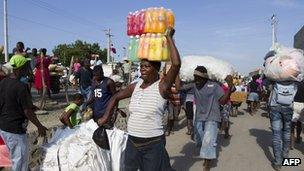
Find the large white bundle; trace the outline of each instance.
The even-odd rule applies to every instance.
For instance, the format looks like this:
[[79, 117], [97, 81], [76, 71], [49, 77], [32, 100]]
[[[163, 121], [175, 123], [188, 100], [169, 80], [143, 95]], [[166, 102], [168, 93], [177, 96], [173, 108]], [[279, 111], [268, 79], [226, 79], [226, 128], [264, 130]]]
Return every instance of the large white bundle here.
[[272, 49], [275, 53], [275, 55], [267, 58], [265, 61], [265, 66], [264, 73], [266, 77], [272, 80], [277, 81], [301, 81], [303, 80], [304, 70], [304, 60], [303, 51], [299, 49], [289, 48], [278, 45], [277, 45]]
[[127, 135], [122, 131], [115, 128], [112, 130], [107, 130], [111, 151], [104, 150], [100, 148], [96, 145], [92, 139], [92, 136], [94, 132], [98, 127], [96, 123], [92, 120], [91, 120], [73, 129], [65, 128], [67, 129], [58, 129], [48, 144], [47, 144], [42, 147], [45, 151], [45, 155], [40, 169], [46, 171], [54, 171], [59, 170], [58, 159], [59, 161], [61, 170], [68, 170], [72, 171], [76, 170], [95, 171], [118, 171], [122, 170], [121, 155], [125, 148], [127, 139]]
[[233, 66], [227, 62], [210, 56], [184, 56], [182, 60], [182, 64], [180, 72], [180, 76], [182, 81], [190, 81], [194, 80], [193, 74], [196, 67], [198, 66], [202, 66], [206, 67], [210, 79], [215, 80], [222, 82], [223, 82], [227, 75], [231, 75], [235, 74], [235, 71]]

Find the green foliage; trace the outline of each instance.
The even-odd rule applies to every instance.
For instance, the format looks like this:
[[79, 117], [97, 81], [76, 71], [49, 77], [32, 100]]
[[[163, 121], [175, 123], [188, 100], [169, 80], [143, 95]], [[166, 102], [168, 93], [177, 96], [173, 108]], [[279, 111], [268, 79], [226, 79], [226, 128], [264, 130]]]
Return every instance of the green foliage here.
[[90, 58], [91, 54], [98, 54], [100, 59], [104, 63], [106, 62], [107, 54], [107, 50], [105, 49], [101, 49], [101, 48], [98, 43], [95, 43], [91, 44], [80, 40], [76, 40], [74, 43], [68, 44], [60, 44], [56, 46], [53, 50], [53, 53], [58, 56], [59, 56], [61, 63], [66, 66], [69, 66], [72, 56], [74, 56], [74, 58], [77, 58], [82, 60], [86, 58]]

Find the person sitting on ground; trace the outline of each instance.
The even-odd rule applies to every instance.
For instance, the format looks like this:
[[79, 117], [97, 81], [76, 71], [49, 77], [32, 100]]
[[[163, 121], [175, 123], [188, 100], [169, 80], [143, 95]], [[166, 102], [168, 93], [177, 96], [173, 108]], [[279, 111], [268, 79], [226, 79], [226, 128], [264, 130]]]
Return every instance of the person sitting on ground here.
[[63, 113], [60, 118], [60, 120], [64, 125], [70, 127], [68, 128], [72, 128], [77, 125], [81, 123], [81, 117], [76, 115], [79, 113], [79, 109], [82, 104], [83, 104], [84, 100], [83, 96], [79, 93], [74, 95], [74, 102], [70, 103], [70, 105], [66, 107]]

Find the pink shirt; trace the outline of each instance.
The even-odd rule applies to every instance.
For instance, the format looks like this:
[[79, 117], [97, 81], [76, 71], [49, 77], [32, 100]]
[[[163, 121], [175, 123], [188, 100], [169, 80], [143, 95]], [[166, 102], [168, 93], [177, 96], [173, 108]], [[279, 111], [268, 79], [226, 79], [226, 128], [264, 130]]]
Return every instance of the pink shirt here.
[[79, 63], [74, 63], [73, 68], [74, 66], [74, 72], [78, 72], [81, 66], [81, 64]]
[[[225, 95], [229, 90], [229, 87], [223, 84], [222, 86], [221, 86], [224, 91]], [[228, 105], [231, 101], [230, 100], [230, 97], [227, 102]]]

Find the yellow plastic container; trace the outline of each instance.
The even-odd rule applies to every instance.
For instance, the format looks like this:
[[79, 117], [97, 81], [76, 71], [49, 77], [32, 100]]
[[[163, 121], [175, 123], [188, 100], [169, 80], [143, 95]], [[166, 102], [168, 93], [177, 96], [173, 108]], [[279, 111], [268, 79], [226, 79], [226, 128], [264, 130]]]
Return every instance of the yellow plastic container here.
[[166, 24], [166, 10], [164, 8], [160, 8], [158, 11], [158, 21], [157, 28], [156, 32], [159, 33], [165, 33], [167, 27]]
[[143, 45], [143, 50], [142, 48], [143, 52], [143, 55], [141, 59], [147, 59], [149, 58], [150, 44], [151, 34], [149, 33], [145, 35]]
[[174, 28], [175, 22], [175, 17], [173, 11], [170, 9], [168, 9], [166, 13], [167, 23], [167, 25], [173, 28]]
[[162, 53], [163, 47], [162, 49], [163, 44], [162, 39], [163, 36], [159, 33], [156, 35], [155, 42], [155, 52], [154, 56], [155, 55], [153, 59], [156, 61], [162, 61]]
[[144, 50], [143, 52], [144, 48], [145, 34], [144, 34], [140, 36], [138, 49], [137, 54], [137, 55], [139, 59], [143, 59], [144, 57]]
[[144, 32], [147, 33], [152, 33], [153, 29], [152, 31], [152, 14], [153, 10], [154, 9], [150, 8], [146, 10], [145, 19], [145, 25]]
[[162, 39], [162, 61], [169, 61], [170, 59], [170, 53], [168, 44], [167, 40], [165, 36], [163, 36]]
[[153, 8], [152, 13], [152, 22], [151, 26], [152, 30], [151, 32], [153, 33], [157, 33], [158, 27], [158, 11], [160, 11], [156, 8]]
[[149, 47], [148, 60], [155, 61], [157, 60], [156, 55], [156, 35], [154, 34], [152, 34], [150, 39], [149, 42]]

